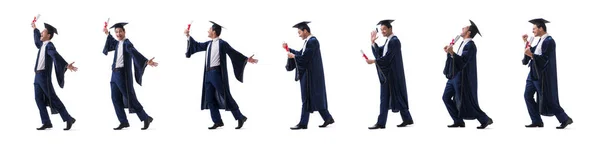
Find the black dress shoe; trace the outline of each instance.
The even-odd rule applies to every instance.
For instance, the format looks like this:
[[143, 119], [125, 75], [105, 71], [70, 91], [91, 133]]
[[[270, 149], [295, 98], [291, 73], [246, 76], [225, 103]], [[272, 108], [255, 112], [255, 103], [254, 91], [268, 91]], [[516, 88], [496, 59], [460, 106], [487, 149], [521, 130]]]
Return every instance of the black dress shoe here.
[[241, 129], [246, 121], [247, 119], [247, 117], [243, 116], [243, 118], [239, 119], [238, 120], [238, 126], [234, 129]]
[[529, 125], [525, 125], [526, 128], [531, 128], [540, 127], [544, 127], [544, 124], [542, 123], [533, 123]]
[[66, 122], [66, 128], [62, 129], [65, 130], [70, 130], [73, 124], [75, 123], [76, 119], [75, 118], [71, 118], [71, 120], [67, 121]]
[[570, 118], [568, 118], [568, 120], [564, 122], [562, 122], [560, 126], [556, 127], [556, 129], [563, 129], [567, 127], [569, 125], [573, 123], [573, 120]]
[[211, 130], [216, 129], [219, 127], [221, 127], [225, 125], [222, 123], [216, 123], [213, 125], [214, 126], [207, 128]]
[[375, 129], [385, 129], [385, 126], [376, 124], [374, 126], [367, 128], [372, 130]]
[[122, 123], [117, 127], [112, 129], [116, 130], [120, 130], [124, 128], [126, 128], [130, 126], [129, 123]]
[[396, 126], [399, 127], [406, 127], [406, 126], [414, 124], [415, 123], [411, 120], [407, 121], [405, 121], [398, 125]]
[[145, 130], [148, 129], [148, 128], [150, 124], [153, 120], [153, 118], [149, 116], [148, 119], [147, 118], [144, 122], [144, 125], [142, 129], [141, 127], [141, 130]]
[[493, 122], [493, 121], [490, 117], [487, 122], [485, 124], [481, 124], [481, 125], [476, 128], [478, 129], [484, 129], [488, 126], [494, 123]]
[[465, 123], [463, 122], [456, 123], [456, 121], [454, 124], [446, 126], [449, 128], [450, 128], [465, 127]]
[[53, 127], [51, 123], [47, 123], [49, 124], [44, 124], [40, 127], [35, 129], [40, 130], [44, 130], [50, 128], [52, 128]]
[[296, 126], [289, 128], [292, 130], [306, 129], [307, 129], [307, 126], [297, 125]]
[[330, 119], [324, 122], [323, 124], [318, 127], [322, 128], [327, 127], [329, 125], [334, 123], [335, 122], [333, 118], [331, 119]]

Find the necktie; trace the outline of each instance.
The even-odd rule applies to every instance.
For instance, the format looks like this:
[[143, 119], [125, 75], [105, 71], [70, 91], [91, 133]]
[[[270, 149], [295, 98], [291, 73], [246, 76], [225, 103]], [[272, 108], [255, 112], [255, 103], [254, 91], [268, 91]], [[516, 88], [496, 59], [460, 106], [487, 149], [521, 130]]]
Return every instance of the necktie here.
[[210, 68], [211, 58], [212, 52], [211, 54], [212, 48], [212, 44], [215, 42], [211, 42], [208, 47], [207, 55], [207, 59], [205, 60], [207, 60], [206, 65], [205, 63], [207, 69]]
[[35, 71], [37, 71], [39, 58], [41, 51], [41, 47], [39, 51], [38, 49], [38, 52], [36, 60], [36, 64], [34, 70]]

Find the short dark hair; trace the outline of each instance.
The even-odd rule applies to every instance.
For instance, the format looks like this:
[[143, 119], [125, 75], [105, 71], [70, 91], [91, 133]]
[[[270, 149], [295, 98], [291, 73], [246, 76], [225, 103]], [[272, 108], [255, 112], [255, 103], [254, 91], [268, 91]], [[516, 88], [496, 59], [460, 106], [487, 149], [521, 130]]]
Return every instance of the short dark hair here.
[[382, 23], [381, 26], [386, 26], [388, 28], [392, 28], [392, 27], [391, 23]]
[[216, 35], [219, 36], [220, 36], [222, 28], [221, 26], [215, 24], [214, 23], [212, 27], [211, 27], [214, 32], [215, 30]]
[[50, 37], [49, 39], [51, 40], [53, 38], [54, 34], [55, 33], [51, 33], [47, 32], [48, 35], [49, 33]]
[[302, 31], [306, 30], [308, 33], [312, 33], [311, 32], [310, 28], [306, 25], [307, 26], [299, 26], [298, 29]]
[[121, 29], [125, 32], [125, 31], [124, 27], [115, 27], [115, 32], [116, 30], [116, 29], [120, 28]]
[[469, 35], [470, 38], [474, 38], [472, 37], [476, 36], [477, 32], [476, 28], [473, 28], [473, 26], [469, 26], [469, 30], [467, 30], [471, 32]]
[[547, 29], [545, 23], [535, 23], [534, 25], [539, 28], [543, 28], [543, 31], [546, 32], [547, 32]]

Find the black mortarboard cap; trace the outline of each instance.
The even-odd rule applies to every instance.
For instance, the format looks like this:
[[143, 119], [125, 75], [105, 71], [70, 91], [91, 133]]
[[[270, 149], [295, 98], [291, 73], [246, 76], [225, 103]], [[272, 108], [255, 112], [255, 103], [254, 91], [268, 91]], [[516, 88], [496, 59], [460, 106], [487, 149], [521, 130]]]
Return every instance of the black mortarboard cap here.
[[479, 34], [481, 37], [481, 34], [478, 28], [475, 23], [471, 20], [469, 20], [471, 25], [470, 25], [469, 29], [470, 31], [476, 33], [474, 34]]
[[298, 23], [293, 26], [293, 28], [299, 28], [299, 29], [308, 27], [308, 23], [310, 23], [310, 21], [303, 21], [299, 23]]
[[120, 22], [118, 23], [117, 23], [110, 27], [110, 29], [115, 28], [122, 28], [123, 29], [125, 25], [129, 24], [126, 22]]
[[58, 34], [57, 31], [57, 29], [51, 25], [46, 23], [44, 23], [44, 25], [49, 35], [50, 34]]
[[213, 27], [220, 28], [224, 28], [224, 27], [220, 25], [213, 21], [208, 21], [213, 24]]
[[391, 24], [394, 20], [381, 20], [380, 23], [379, 21], [377, 25], [384, 25], [388, 27], [392, 27]]
[[550, 23], [550, 22], [542, 18], [538, 18], [530, 20], [529, 21], [530, 23], [535, 24], [541, 24]]

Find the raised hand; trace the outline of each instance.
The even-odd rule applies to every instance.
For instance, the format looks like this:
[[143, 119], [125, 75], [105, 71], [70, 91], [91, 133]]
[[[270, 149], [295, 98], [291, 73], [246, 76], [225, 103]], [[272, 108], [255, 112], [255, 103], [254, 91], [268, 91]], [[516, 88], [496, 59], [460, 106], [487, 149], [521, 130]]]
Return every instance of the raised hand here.
[[371, 34], [371, 40], [372, 44], [374, 44], [376, 39], [378, 38], [377, 33], [377, 31], [372, 31]]

